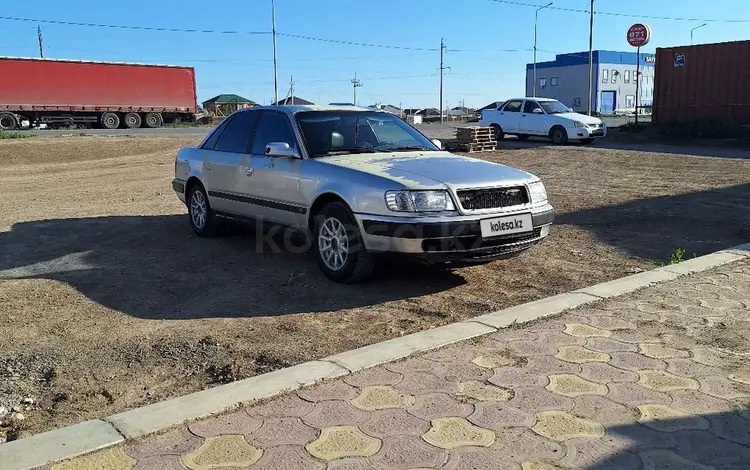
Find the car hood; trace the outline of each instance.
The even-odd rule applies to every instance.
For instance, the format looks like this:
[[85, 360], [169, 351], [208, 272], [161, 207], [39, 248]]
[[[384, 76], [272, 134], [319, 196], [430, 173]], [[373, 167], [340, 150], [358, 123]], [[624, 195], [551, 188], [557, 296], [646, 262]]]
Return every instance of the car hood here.
[[489, 187], [528, 183], [539, 179], [530, 173], [507, 166], [452, 154], [448, 152], [400, 152], [394, 153], [361, 154], [325, 157], [317, 159], [323, 162], [387, 178], [402, 184], [409, 189], [434, 189], [447, 187], [453, 189]]
[[601, 119], [583, 114], [572, 112], [567, 113], [553, 114], [549, 116], [575, 121], [579, 121], [587, 124], [602, 124], [603, 122]]

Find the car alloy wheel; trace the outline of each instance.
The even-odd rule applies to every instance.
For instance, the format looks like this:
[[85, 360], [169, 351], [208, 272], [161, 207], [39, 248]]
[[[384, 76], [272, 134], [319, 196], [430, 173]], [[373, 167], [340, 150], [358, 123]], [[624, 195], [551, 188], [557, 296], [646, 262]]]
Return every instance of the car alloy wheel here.
[[191, 195], [190, 204], [190, 216], [194, 225], [198, 230], [202, 230], [205, 228], [207, 216], [207, 206], [205, 197], [202, 191], [198, 190], [194, 190]]
[[349, 239], [345, 227], [337, 218], [329, 217], [323, 222], [318, 233], [318, 247], [321, 258], [326, 267], [334, 271], [339, 271], [345, 266], [349, 253]]

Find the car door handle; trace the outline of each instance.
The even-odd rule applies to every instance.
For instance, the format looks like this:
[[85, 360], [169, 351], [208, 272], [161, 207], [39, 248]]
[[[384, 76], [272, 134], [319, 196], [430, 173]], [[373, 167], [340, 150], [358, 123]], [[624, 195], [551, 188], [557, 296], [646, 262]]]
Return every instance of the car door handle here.
[[245, 171], [246, 176], [250, 177], [251, 176], [254, 174], [254, 169], [252, 168], [247, 168]]

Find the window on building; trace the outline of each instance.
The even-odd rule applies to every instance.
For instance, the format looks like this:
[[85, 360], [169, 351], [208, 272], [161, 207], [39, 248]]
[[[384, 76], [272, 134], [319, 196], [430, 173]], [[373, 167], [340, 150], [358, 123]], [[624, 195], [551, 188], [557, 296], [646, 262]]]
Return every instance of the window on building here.
[[630, 83], [631, 71], [629, 70], [625, 70], [624, 73], [624, 77], [623, 79], [624, 83]]
[[609, 79], [609, 70], [605, 69], [603, 70], [602, 71], [602, 83], [608, 83]]
[[544, 88], [546, 85], [546, 78], [540, 78], [539, 81], [539, 87]]
[[558, 77], [551, 77], [550, 80], [550, 86], [555, 87], [558, 85]]
[[631, 108], [635, 108], [635, 96], [633, 95], [626, 95], [625, 99], [626, 103], [626, 108], [631, 109]]
[[611, 83], [617, 83], [617, 77], [619, 73], [618, 71], [613, 69], [612, 72], [611, 79]]

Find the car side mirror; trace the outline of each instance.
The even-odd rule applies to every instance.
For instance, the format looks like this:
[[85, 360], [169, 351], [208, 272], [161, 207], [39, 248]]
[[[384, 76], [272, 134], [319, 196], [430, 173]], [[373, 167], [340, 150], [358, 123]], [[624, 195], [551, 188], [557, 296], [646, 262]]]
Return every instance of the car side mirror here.
[[442, 150], [443, 149], [441, 140], [436, 139], [432, 139], [431, 142], [440, 149]]
[[267, 144], [265, 148], [265, 155], [273, 157], [282, 157], [301, 158], [300, 154], [286, 142], [272, 142]]
[[543, 114], [543, 110], [539, 108], [535, 108], [532, 112], [534, 114]]

